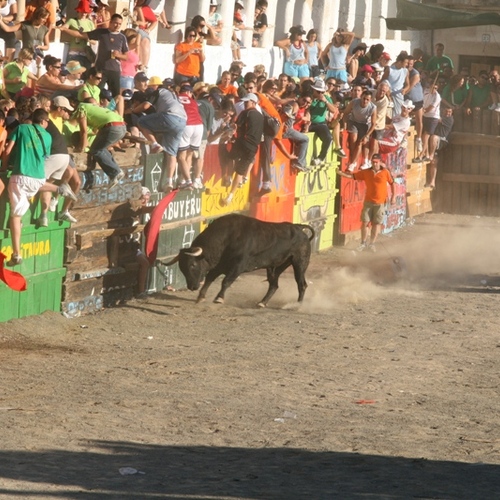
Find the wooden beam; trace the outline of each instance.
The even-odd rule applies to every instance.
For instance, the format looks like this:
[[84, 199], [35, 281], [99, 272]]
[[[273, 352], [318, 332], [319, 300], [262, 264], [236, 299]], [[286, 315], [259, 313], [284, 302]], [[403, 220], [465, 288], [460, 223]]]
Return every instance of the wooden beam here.
[[484, 146], [489, 147], [500, 148], [500, 136], [496, 136], [483, 134], [473, 133], [454, 132], [450, 134], [450, 144], [456, 144], [462, 146], [477, 146], [481, 147]]
[[443, 181], [451, 182], [472, 183], [477, 183], [496, 184], [500, 184], [500, 176], [487, 175], [473, 174], [461, 174], [443, 173], [442, 178]]

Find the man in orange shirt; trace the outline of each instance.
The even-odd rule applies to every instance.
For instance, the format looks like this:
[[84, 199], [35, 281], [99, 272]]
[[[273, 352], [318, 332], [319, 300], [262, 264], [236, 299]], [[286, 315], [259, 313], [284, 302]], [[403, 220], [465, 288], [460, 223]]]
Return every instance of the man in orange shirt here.
[[[391, 187], [391, 204], [395, 204], [395, 190], [393, 177], [382, 162], [379, 153], [372, 156], [371, 168], [353, 173], [347, 172], [337, 171], [338, 175], [358, 181], [364, 181], [366, 185], [366, 192], [361, 217], [362, 226], [361, 229], [361, 244], [358, 248], [358, 251], [362, 251], [368, 248], [372, 253], [376, 251], [375, 243], [382, 227], [385, 213], [385, 205], [388, 195], [388, 183]], [[367, 239], [368, 235], [368, 227], [371, 222], [371, 231], [369, 244]]]

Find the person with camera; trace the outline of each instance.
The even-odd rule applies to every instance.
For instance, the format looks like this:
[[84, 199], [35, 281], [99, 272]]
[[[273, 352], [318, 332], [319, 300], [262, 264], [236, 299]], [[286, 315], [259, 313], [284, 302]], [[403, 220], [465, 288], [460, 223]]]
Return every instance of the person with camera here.
[[205, 55], [202, 43], [196, 40], [198, 36], [196, 28], [189, 26], [185, 31], [184, 40], [175, 46], [174, 62], [175, 62], [174, 80], [176, 85], [180, 85], [184, 82], [188, 82], [192, 85], [201, 80], [200, 72], [202, 67], [201, 65], [205, 60]]

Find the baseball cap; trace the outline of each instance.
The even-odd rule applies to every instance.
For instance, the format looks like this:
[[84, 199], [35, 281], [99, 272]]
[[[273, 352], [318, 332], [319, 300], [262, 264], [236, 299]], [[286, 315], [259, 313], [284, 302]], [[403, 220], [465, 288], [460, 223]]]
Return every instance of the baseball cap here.
[[258, 98], [256, 94], [252, 93], [248, 93], [245, 97], [241, 98], [241, 101], [246, 102], [251, 101], [255, 103], [258, 103]]
[[155, 85], [162, 85], [163, 82], [159, 76], [152, 76], [150, 79], [149, 77], [148, 86]]
[[369, 64], [364, 64], [366, 65], [362, 66], [360, 71], [362, 72], [366, 72], [373, 73], [374, 70], [373, 69]]
[[131, 99], [133, 95], [133, 91], [130, 89], [124, 89], [122, 92], [122, 96], [125, 101], [127, 101]]
[[106, 89], [101, 89], [100, 96], [101, 99], [105, 99], [111, 101], [113, 97], [111, 91]]
[[63, 96], [57, 96], [52, 101], [54, 105], [55, 106], [67, 109], [69, 111], [74, 111], [74, 109], [67, 98]]
[[380, 160], [382, 159], [380, 154], [376, 153], [372, 155], [372, 160]]
[[383, 52], [381, 55], [382, 58], [388, 60], [392, 60], [391, 56], [386, 52]]
[[175, 85], [175, 83], [173, 79], [171, 78], [165, 78], [162, 83], [163, 86], [166, 87], [171, 87]]
[[179, 91], [182, 92], [193, 92], [193, 89], [191, 85], [187, 83], [188, 84], [182, 84], [180, 87]]
[[139, 81], [148, 81], [149, 79], [147, 75], [143, 72], [139, 72], [134, 76], [134, 80]]

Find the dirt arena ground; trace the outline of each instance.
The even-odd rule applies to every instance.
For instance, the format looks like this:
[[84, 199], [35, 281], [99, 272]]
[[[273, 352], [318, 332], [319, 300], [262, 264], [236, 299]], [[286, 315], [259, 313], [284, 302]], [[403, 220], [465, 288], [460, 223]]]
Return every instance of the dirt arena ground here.
[[[436, 215], [419, 216], [413, 224], [381, 239], [377, 254], [355, 254], [351, 248], [337, 248], [313, 257], [307, 276], [310, 283], [303, 306], [296, 307], [296, 287], [290, 272], [283, 276], [280, 289], [265, 310], [254, 308], [266, 290], [262, 272], [243, 276], [228, 291], [225, 304], [194, 304], [195, 292], [163, 292], [93, 316], [70, 320], [53, 313], [0, 324], [1, 387], [0, 392], [0, 499], [425, 499], [500, 499], [499, 365], [500, 343], [500, 219]], [[207, 296], [215, 297], [217, 282]]]

